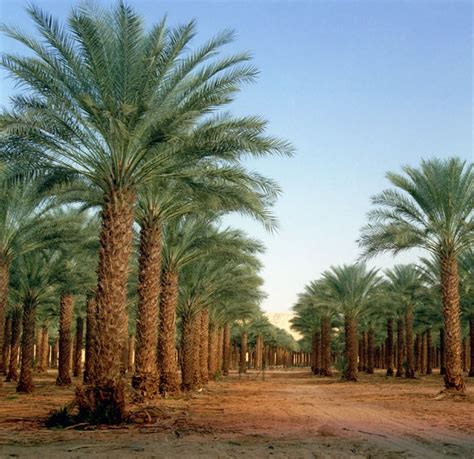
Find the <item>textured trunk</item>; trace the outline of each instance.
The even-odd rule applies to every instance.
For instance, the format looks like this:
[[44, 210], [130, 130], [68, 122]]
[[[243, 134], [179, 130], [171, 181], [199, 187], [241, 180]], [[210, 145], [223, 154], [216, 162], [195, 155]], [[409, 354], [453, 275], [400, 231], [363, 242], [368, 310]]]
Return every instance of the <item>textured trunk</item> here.
[[208, 363], [209, 331], [209, 313], [207, 309], [200, 312], [200, 352], [199, 356], [200, 362], [200, 376], [202, 384], [207, 384], [209, 379]]
[[149, 399], [154, 398], [159, 392], [159, 376], [157, 364], [157, 356], [158, 324], [159, 317], [158, 304], [160, 289], [161, 255], [161, 224], [155, 221], [143, 223], [140, 235], [139, 260], [138, 297], [138, 311], [136, 327], [136, 340], [135, 373], [132, 379], [132, 385], [139, 393], [141, 397]]
[[239, 373], [246, 373], [247, 369], [247, 365], [246, 358], [248, 347], [248, 335], [247, 331], [243, 331], [241, 335], [241, 343], [240, 354], [239, 369]]
[[22, 329], [23, 329], [21, 341], [21, 362], [20, 375], [17, 387], [17, 392], [29, 393], [33, 391], [34, 385], [33, 387], [32, 369], [34, 357], [34, 338], [36, 314], [36, 304], [32, 302], [25, 302], [23, 306], [23, 320]]
[[469, 321], [469, 325], [470, 351], [470, 362], [469, 373], [469, 377], [474, 377], [474, 317], [470, 317]]
[[95, 380], [94, 373], [96, 365], [97, 357], [96, 335], [97, 331], [97, 304], [94, 298], [87, 298], [86, 309], [86, 326], [85, 349], [85, 365], [83, 377], [84, 384], [91, 383]]
[[223, 348], [224, 346], [223, 353], [223, 375], [225, 376], [229, 375], [230, 364], [231, 350], [231, 329], [230, 324], [225, 324], [224, 327], [224, 335], [223, 340], [224, 338]]
[[331, 322], [330, 318], [323, 318], [321, 322], [321, 374], [324, 376], [332, 376], [331, 363]]
[[16, 309], [12, 316], [11, 341], [8, 371], [6, 381], [11, 381], [16, 382], [18, 378], [18, 361], [20, 341], [21, 329], [21, 325], [22, 317], [20, 309]]
[[415, 378], [414, 357], [413, 327], [413, 305], [407, 305], [405, 309], [405, 324], [406, 344], [405, 342], [406, 350], [406, 361], [405, 378]]
[[429, 327], [426, 333], [427, 343], [427, 359], [426, 374], [432, 374], [433, 353], [431, 352], [433, 351], [432, 344], [432, 337], [431, 330]]
[[9, 360], [10, 350], [11, 339], [12, 327], [12, 318], [10, 314], [5, 320], [5, 325], [4, 329], [3, 342], [2, 353], [0, 367], [0, 373], [6, 374], [8, 371]]
[[387, 321], [387, 334], [385, 354], [386, 376], [393, 376], [393, 337], [393, 318], [388, 318]]
[[58, 373], [56, 381], [56, 384], [60, 386], [71, 384], [70, 370], [71, 360], [71, 333], [73, 313], [73, 296], [70, 294], [63, 294], [60, 299], [60, 311], [59, 334], [59, 362]]
[[33, 368], [38, 368], [41, 356], [41, 347], [42, 341], [41, 332], [41, 328], [35, 328], [35, 336], [34, 357]]
[[165, 270], [162, 275], [161, 282], [160, 309], [160, 321], [159, 325], [160, 329], [158, 341], [158, 359], [160, 371], [160, 392], [164, 395], [179, 393], [179, 379], [178, 368], [176, 358], [176, 310], [178, 298], [178, 274], [171, 271]]
[[135, 194], [127, 190], [114, 190], [105, 194], [102, 207], [101, 220], [99, 259], [97, 272], [98, 282], [96, 293], [97, 311], [97, 323], [96, 343], [98, 356], [93, 374], [93, 379], [84, 390], [77, 391], [77, 400], [81, 416], [108, 424], [120, 423], [125, 417], [125, 401], [124, 386], [120, 369], [121, 363], [122, 348], [127, 331], [128, 322], [126, 305], [129, 262], [132, 247]]
[[368, 331], [368, 336], [367, 357], [367, 373], [369, 374], [373, 374], [374, 372], [374, 368], [375, 364], [374, 360], [375, 356], [375, 340], [374, 331], [372, 327], [370, 327]]
[[47, 362], [49, 347], [49, 339], [48, 328], [45, 324], [41, 328], [41, 344], [39, 353], [38, 364], [38, 372], [47, 372]]
[[82, 367], [82, 354], [83, 346], [84, 324], [82, 317], [77, 317], [76, 322], [76, 331], [74, 351], [73, 362], [73, 375], [76, 377], [80, 376]]
[[200, 368], [199, 352], [200, 346], [199, 338], [200, 336], [200, 321], [198, 321], [198, 316], [192, 317], [184, 317], [182, 321], [181, 351], [182, 355], [181, 361], [182, 367], [182, 390], [194, 390], [199, 382], [197, 379], [196, 369]]
[[396, 377], [401, 377], [403, 373], [403, 355], [404, 357], [403, 348], [404, 335], [403, 330], [403, 321], [400, 317], [397, 321], [397, 363], [396, 361], [397, 366]]
[[345, 348], [346, 368], [344, 374], [344, 379], [348, 381], [357, 381], [358, 340], [357, 335], [357, 323], [355, 318], [345, 317]]
[[464, 393], [465, 386], [462, 374], [461, 357], [461, 336], [460, 313], [459, 280], [457, 261], [455, 257], [454, 256], [441, 259], [441, 279], [443, 310], [445, 336], [446, 356], [446, 372], [444, 376], [445, 389]]
[[212, 323], [210, 326], [209, 333], [208, 361], [208, 373], [210, 378], [214, 380], [217, 376], [218, 368], [218, 354], [217, 356], [218, 348], [218, 330], [217, 325]]
[[[8, 298], [9, 276], [9, 268], [8, 264], [4, 258], [0, 255], [0, 349], [4, 348], [5, 337], [4, 334], [5, 329], [4, 327], [6, 310]], [[5, 371], [4, 363], [3, 359], [0, 359], [0, 374], [3, 374]], [[0, 378], [0, 386], [3, 384]]]
[[446, 373], [446, 354], [445, 337], [444, 328], [439, 329], [440, 347], [440, 375], [445, 375]]

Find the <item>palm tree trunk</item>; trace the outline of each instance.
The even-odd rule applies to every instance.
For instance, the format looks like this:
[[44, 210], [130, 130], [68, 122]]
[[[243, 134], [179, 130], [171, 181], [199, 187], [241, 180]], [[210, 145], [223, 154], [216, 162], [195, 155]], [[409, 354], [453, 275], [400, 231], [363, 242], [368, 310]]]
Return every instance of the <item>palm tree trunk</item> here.
[[60, 300], [60, 313], [59, 336], [59, 360], [58, 373], [56, 381], [56, 385], [60, 386], [69, 385], [71, 384], [70, 368], [71, 364], [71, 333], [73, 313], [73, 296], [70, 294], [62, 294]]
[[319, 375], [321, 372], [321, 335], [319, 331], [315, 331], [312, 336], [313, 363], [313, 366], [312, 370], [314, 375]]
[[373, 329], [371, 325], [367, 333], [368, 334], [367, 355], [367, 373], [369, 374], [373, 374], [374, 372], [375, 342], [374, 330]]
[[178, 273], [166, 270], [162, 273], [161, 284], [160, 307], [160, 320], [159, 325], [160, 329], [158, 341], [158, 358], [160, 373], [160, 393], [164, 395], [179, 393], [179, 379], [178, 368], [176, 358], [176, 310], [178, 298]]
[[84, 323], [82, 317], [77, 317], [76, 322], [76, 331], [74, 351], [73, 364], [73, 375], [76, 377], [80, 376], [81, 373], [82, 361], [83, 337], [84, 333]]
[[58, 365], [59, 342], [58, 338], [55, 338], [54, 343], [52, 346], [51, 350], [50, 363], [50, 367], [54, 369], [57, 369]]
[[322, 318], [321, 323], [321, 374], [324, 376], [332, 376], [331, 363], [331, 318]]
[[413, 305], [406, 305], [405, 312], [405, 321], [406, 355], [406, 363], [405, 378], [415, 378], [414, 359], [413, 319]]
[[2, 353], [0, 367], [0, 373], [6, 374], [8, 369], [9, 358], [10, 352], [11, 337], [12, 329], [12, 318], [10, 314], [5, 320], [5, 325], [4, 329]]
[[362, 370], [367, 373], [368, 365], [368, 334], [366, 330], [364, 330], [362, 337]]
[[16, 309], [12, 316], [11, 341], [8, 372], [7, 374], [6, 381], [11, 381], [16, 382], [18, 378], [18, 359], [20, 342], [21, 330], [21, 323], [22, 319], [21, 312], [19, 309]]
[[459, 280], [457, 260], [454, 256], [446, 257], [441, 260], [441, 279], [443, 310], [445, 336], [446, 356], [446, 372], [444, 376], [445, 388], [448, 390], [452, 390], [463, 393], [465, 392], [465, 386], [462, 374], [461, 355], [461, 336], [460, 313]]
[[239, 374], [246, 373], [247, 367], [246, 357], [248, 349], [248, 335], [247, 331], [243, 330], [241, 334], [240, 360], [239, 363]]
[[39, 353], [38, 364], [38, 372], [47, 372], [47, 361], [49, 346], [49, 339], [48, 328], [45, 324], [41, 328], [41, 345]]
[[345, 316], [345, 348], [346, 368], [344, 374], [344, 379], [348, 381], [357, 381], [358, 340], [357, 333], [357, 322], [355, 318]]
[[23, 317], [21, 345], [21, 358], [20, 375], [16, 390], [18, 392], [29, 393], [33, 392], [34, 386], [33, 387], [32, 369], [34, 357], [34, 338], [36, 314], [36, 304], [28, 301], [23, 304]]
[[97, 357], [96, 339], [97, 327], [96, 323], [97, 321], [97, 304], [94, 297], [88, 297], [86, 304], [86, 326], [85, 349], [85, 365], [83, 377], [84, 383], [92, 383], [94, 380], [94, 375]]
[[[0, 257], [0, 349], [3, 349], [5, 340], [4, 331], [5, 316], [8, 298], [9, 276], [9, 267], [6, 261], [3, 257]], [[5, 371], [3, 359], [0, 363], [0, 374], [3, 374]], [[3, 384], [0, 378], [0, 386]]]
[[200, 370], [200, 364], [199, 355], [200, 343], [197, 338], [200, 336], [198, 325], [198, 317], [196, 316], [192, 317], [186, 316], [182, 318], [182, 326], [181, 349], [182, 356], [181, 360], [182, 366], [182, 390], [193, 390], [199, 382], [197, 379], [196, 369]]
[[440, 346], [440, 375], [445, 375], [446, 373], [446, 352], [445, 337], [444, 328], [440, 328], [439, 332]]
[[474, 377], [474, 317], [470, 317], [469, 322], [469, 327], [470, 347], [470, 360], [469, 377]]
[[261, 371], [263, 367], [263, 339], [262, 335], [258, 334], [256, 338], [256, 350], [255, 363], [255, 367], [257, 371]]
[[101, 358], [96, 359], [93, 379], [84, 390], [76, 390], [76, 401], [79, 407], [79, 416], [108, 424], [120, 423], [126, 414], [124, 386], [121, 373], [121, 360], [124, 338], [127, 334], [128, 317], [126, 307], [127, 285], [130, 255], [132, 247], [135, 194], [129, 190], [116, 189], [104, 195], [101, 217], [102, 221], [99, 240], [100, 244], [98, 270], [98, 283], [96, 292], [97, 312], [97, 322], [96, 345]]
[[224, 326], [223, 349], [223, 375], [228, 377], [230, 368], [231, 348], [231, 329], [230, 324], [226, 323]]
[[421, 371], [421, 365], [422, 345], [422, 341], [419, 334], [416, 334], [414, 345], [415, 351], [415, 372], [417, 372]]
[[217, 359], [218, 365], [218, 375], [222, 374], [223, 365], [224, 343], [224, 330], [222, 326], [221, 325], [218, 329], [217, 353], [218, 361]]
[[216, 379], [218, 368], [218, 358], [217, 354], [218, 346], [218, 331], [216, 323], [211, 323], [209, 329], [209, 336], [208, 359], [208, 372], [209, 376], [212, 380]]
[[200, 312], [200, 352], [199, 356], [200, 362], [200, 377], [203, 384], [207, 384], [209, 380], [208, 362], [209, 334], [209, 313], [207, 309], [205, 309]]
[[427, 346], [427, 359], [426, 374], [430, 375], [431, 373], [432, 375], [432, 363], [433, 359], [432, 350], [433, 350], [432, 345], [432, 341], [431, 328], [428, 328], [426, 332]]
[[403, 356], [404, 358], [403, 347], [404, 336], [403, 329], [403, 321], [400, 317], [397, 321], [397, 363], [396, 361], [397, 366], [396, 377], [401, 377], [403, 373]]
[[386, 376], [393, 376], [393, 337], [393, 318], [388, 318], [387, 321], [387, 336], [385, 354]]
[[140, 235], [139, 260], [139, 274], [137, 291], [138, 295], [138, 312], [136, 326], [136, 340], [135, 371], [132, 381], [132, 385], [142, 398], [151, 399], [159, 393], [159, 376], [157, 364], [157, 356], [158, 324], [159, 317], [158, 304], [160, 289], [161, 257], [161, 247], [162, 239], [160, 222], [153, 221], [143, 223]]
[[201, 376], [201, 356], [200, 358], [201, 350], [201, 315], [202, 314], [198, 313], [194, 315], [192, 322], [192, 338], [193, 342], [192, 351], [192, 380], [193, 378], [192, 388], [195, 389], [202, 387], [203, 382]]

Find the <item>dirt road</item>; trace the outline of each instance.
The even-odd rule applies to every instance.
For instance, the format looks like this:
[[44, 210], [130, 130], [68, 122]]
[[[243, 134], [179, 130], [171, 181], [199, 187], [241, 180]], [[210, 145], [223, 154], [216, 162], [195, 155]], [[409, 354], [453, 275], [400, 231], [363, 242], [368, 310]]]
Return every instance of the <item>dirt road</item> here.
[[153, 407], [132, 407], [146, 414], [143, 424], [134, 424], [115, 429], [101, 429], [85, 431], [69, 430], [48, 430], [41, 426], [41, 420], [52, 407], [60, 405], [71, 399], [73, 390], [54, 388], [52, 375], [42, 380], [35, 394], [30, 396], [16, 396], [13, 386], [6, 384], [0, 390], [0, 457], [7, 457], [144, 457], [220, 457], [303, 457], [381, 457], [385, 458], [416, 457], [436, 458], [449, 457], [474, 458], [474, 398], [472, 389], [466, 399], [461, 401], [436, 400], [435, 396], [441, 385], [440, 376], [433, 376], [413, 381], [387, 379], [382, 375], [362, 375], [359, 383], [345, 383], [335, 378], [328, 379], [312, 376], [306, 371], [272, 371], [263, 376], [251, 373], [240, 379], [235, 375], [222, 382], [212, 383], [201, 392], [184, 398], [161, 400]]

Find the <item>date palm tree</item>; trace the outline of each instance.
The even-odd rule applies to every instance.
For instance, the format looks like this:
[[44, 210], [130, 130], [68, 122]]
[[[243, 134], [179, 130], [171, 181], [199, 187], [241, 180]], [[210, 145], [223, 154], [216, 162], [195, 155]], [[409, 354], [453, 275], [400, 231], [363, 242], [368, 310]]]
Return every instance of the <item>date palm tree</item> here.
[[423, 292], [422, 276], [420, 270], [412, 263], [407, 265], [397, 265], [392, 268], [385, 271], [385, 274], [388, 279], [386, 290], [393, 300], [399, 304], [404, 309], [405, 333], [406, 362], [405, 371], [405, 377], [410, 378], [415, 378], [414, 345], [413, 325], [414, 317], [414, 308], [420, 303]]
[[358, 321], [368, 310], [372, 304], [373, 299], [376, 289], [380, 282], [380, 278], [375, 269], [367, 269], [364, 264], [354, 264], [352, 265], [345, 265], [338, 267], [333, 267], [329, 270], [324, 272], [322, 277], [325, 282], [325, 289], [321, 292], [322, 297], [326, 304], [335, 306], [340, 313], [344, 316], [345, 348], [346, 368], [343, 377], [349, 381], [357, 381], [358, 335]]
[[370, 257], [382, 252], [398, 253], [403, 250], [418, 247], [427, 250], [436, 258], [440, 268], [444, 325], [446, 340], [446, 359], [445, 390], [464, 394], [465, 384], [462, 374], [460, 308], [458, 261], [459, 256], [474, 244], [474, 166], [455, 157], [445, 160], [434, 159], [422, 161], [420, 168], [404, 167], [403, 174], [388, 173], [387, 177], [395, 189], [389, 189], [373, 197], [371, 202], [377, 207], [368, 214], [369, 223], [362, 229], [359, 243], [363, 250], [363, 257]]
[[126, 330], [126, 298], [127, 268], [132, 246], [132, 227], [138, 187], [158, 175], [167, 176], [177, 173], [191, 162], [208, 156], [236, 162], [244, 154], [256, 155], [288, 152], [288, 144], [264, 134], [266, 123], [257, 117], [233, 118], [229, 115], [210, 115], [215, 110], [232, 101], [241, 84], [252, 81], [257, 74], [246, 52], [216, 59], [222, 46], [233, 40], [233, 34], [226, 30], [192, 52], [188, 51], [196, 32], [194, 22], [170, 29], [163, 20], [148, 31], [144, 30], [143, 21], [133, 9], [120, 2], [111, 11], [87, 6], [73, 9], [66, 27], [34, 6], [27, 9], [41, 37], [37, 40], [11, 28], [3, 28], [6, 34], [29, 48], [33, 57], [22, 57], [6, 54], [1, 63], [17, 81], [29, 89], [29, 97], [14, 97], [12, 110], [2, 116], [2, 128], [8, 133], [27, 137], [37, 145], [38, 153], [55, 165], [84, 177], [103, 191], [96, 300], [99, 330], [97, 336], [101, 354], [95, 373], [95, 379], [78, 400], [83, 416], [107, 422], [121, 422], [125, 413], [123, 383], [120, 375], [122, 338]]

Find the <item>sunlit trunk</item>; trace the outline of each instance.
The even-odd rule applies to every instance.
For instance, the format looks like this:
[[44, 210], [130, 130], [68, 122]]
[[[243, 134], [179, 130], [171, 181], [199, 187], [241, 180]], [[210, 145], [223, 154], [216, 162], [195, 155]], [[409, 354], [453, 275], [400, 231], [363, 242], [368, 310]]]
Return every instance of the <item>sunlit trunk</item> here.
[[178, 274], [173, 271], [165, 270], [162, 274], [161, 281], [160, 312], [158, 347], [158, 357], [160, 373], [160, 393], [167, 395], [175, 394], [179, 392], [179, 380], [178, 367], [176, 359], [176, 310], [178, 298]]
[[446, 389], [464, 393], [465, 386], [462, 374], [461, 353], [461, 335], [460, 312], [459, 282], [458, 267], [456, 257], [452, 256], [441, 259], [441, 279], [443, 310], [445, 336], [446, 356], [446, 372], [444, 376], [445, 387]]
[[128, 320], [126, 307], [129, 260], [132, 248], [135, 196], [133, 192], [124, 189], [110, 191], [104, 195], [101, 217], [99, 260], [97, 271], [98, 281], [96, 294], [97, 310], [97, 324], [96, 343], [98, 355], [95, 366], [93, 379], [84, 390], [77, 391], [77, 401], [81, 417], [92, 419], [96, 422], [112, 424], [121, 422], [125, 416], [125, 399], [124, 386], [120, 372], [122, 348], [127, 331]]
[[160, 290], [161, 256], [161, 225], [158, 221], [143, 222], [140, 234], [138, 287], [137, 286], [138, 300], [138, 309], [136, 329], [135, 371], [132, 381], [132, 385], [139, 393], [142, 398], [152, 399], [159, 393], [159, 377], [157, 363], [158, 320], [159, 320], [158, 302]]

